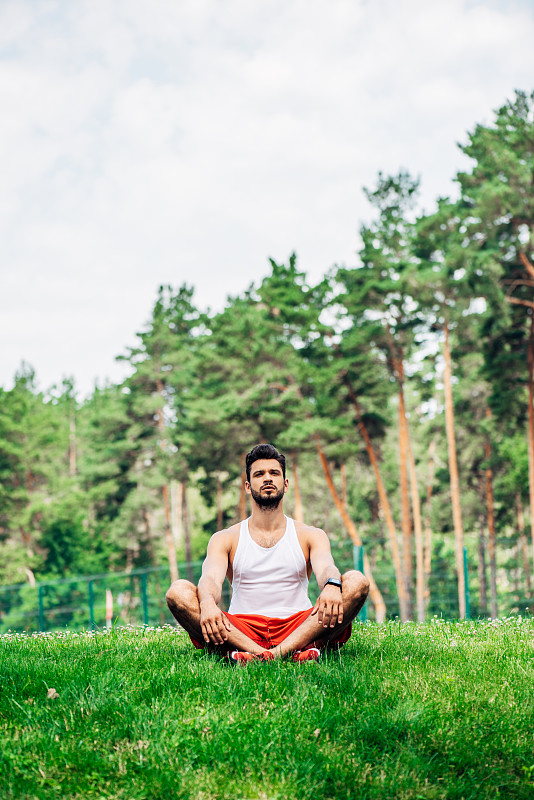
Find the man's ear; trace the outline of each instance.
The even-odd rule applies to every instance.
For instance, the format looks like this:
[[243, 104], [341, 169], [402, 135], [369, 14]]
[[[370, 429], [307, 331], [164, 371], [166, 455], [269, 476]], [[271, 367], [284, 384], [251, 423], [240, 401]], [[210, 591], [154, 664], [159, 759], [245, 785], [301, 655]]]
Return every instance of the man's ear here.
[[245, 480], [244, 485], [244, 486], [246, 493], [251, 494], [251, 489], [250, 484], [248, 480]]
[[288, 490], [289, 484], [289, 480], [286, 478], [284, 481], [284, 492], [285, 494]]

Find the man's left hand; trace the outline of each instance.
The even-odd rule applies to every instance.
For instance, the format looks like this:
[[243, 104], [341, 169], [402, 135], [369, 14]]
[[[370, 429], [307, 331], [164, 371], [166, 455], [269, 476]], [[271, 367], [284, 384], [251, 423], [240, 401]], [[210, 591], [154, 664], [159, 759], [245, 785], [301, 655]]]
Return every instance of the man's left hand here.
[[323, 589], [316, 601], [312, 611], [311, 615], [318, 614], [318, 620], [319, 624], [326, 628], [330, 627], [332, 628], [343, 622], [343, 610], [342, 593], [340, 589], [334, 586], [327, 584]]

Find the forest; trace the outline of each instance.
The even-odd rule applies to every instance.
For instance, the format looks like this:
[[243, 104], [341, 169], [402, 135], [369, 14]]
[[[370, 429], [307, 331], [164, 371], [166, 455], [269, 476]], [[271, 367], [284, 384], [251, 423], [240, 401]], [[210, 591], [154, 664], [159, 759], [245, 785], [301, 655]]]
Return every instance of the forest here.
[[458, 617], [466, 616], [464, 547], [468, 552], [473, 614], [485, 617], [517, 612], [531, 605], [534, 532], [534, 93], [517, 91], [484, 125], [476, 125], [461, 146], [470, 167], [455, 176], [455, 196], [438, 198], [431, 212], [418, 212], [419, 180], [401, 169], [396, 175], [378, 174], [375, 186], [365, 189], [370, 218], [359, 227], [361, 244], [354, 266], [332, 266], [317, 283], [311, 281], [293, 253], [284, 264], [270, 260], [264, 279], [226, 301], [222, 312], [200, 310], [192, 286], [160, 286], [150, 320], [122, 358], [130, 371], [123, 383], [97, 386], [88, 398], [79, 400], [73, 379], [41, 392], [33, 368], [23, 363], [10, 389], [0, 389], [0, 585], [35, 583], [47, 579], [167, 565], [170, 579], [178, 576], [177, 563], [203, 558], [210, 535], [249, 514], [242, 478], [244, 454], [259, 441], [273, 442], [287, 457], [290, 485], [285, 512], [328, 531], [335, 553], [352, 553], [352, 545], [363, 545], [365, 571], [371, 583], [369, 605], [378, 621], [397, 614], [403, 620], [421, 620], [440, 611], [440, 596], [452, 592]]

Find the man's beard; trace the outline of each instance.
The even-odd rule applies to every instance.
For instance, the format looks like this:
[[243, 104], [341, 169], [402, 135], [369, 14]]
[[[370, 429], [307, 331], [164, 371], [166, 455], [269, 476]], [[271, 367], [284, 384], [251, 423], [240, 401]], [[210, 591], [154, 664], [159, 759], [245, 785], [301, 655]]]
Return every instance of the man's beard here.
[[277, 508], [281, 501], [284, 495], [283, 489], [277, 491], [273, 494], [265, 496], [261, 495], [261, 489], [259, 492], [251, 488], [251, 495], [261, 510], [268, 510]]

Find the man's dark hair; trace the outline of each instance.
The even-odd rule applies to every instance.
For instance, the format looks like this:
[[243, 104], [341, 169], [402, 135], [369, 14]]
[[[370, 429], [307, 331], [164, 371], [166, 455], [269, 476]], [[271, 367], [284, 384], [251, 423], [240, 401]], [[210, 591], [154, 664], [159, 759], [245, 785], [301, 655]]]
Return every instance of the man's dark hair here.
[[263, 459], [274, 459], [278, 461], [282, 469], [284, 480], [286, 473], [286, 459], [284, 455], [280, 453], [272, 444], [257, 444], [246, 456], [246, 472], [247, 480], [250, 484], [250, 474], [251, 466], [255, 461]]

